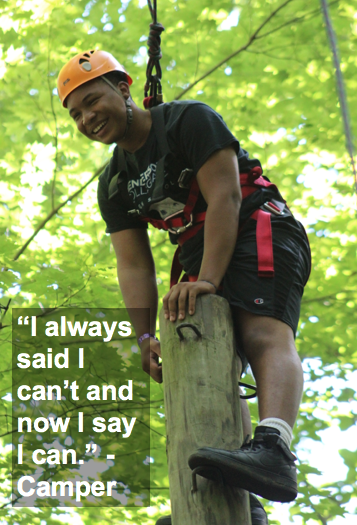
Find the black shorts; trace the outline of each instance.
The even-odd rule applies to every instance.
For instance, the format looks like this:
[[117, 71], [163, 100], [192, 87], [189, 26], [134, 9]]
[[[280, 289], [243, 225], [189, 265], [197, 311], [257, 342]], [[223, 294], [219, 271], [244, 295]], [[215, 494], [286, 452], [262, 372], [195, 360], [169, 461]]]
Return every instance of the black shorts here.
[[[226, 298], [231, 306], [236, 306], [255, 314], [277, 318], [290, 326], [296, 336], [300, 312], [300, 306], [304, 288], [311, 270], [311, 253], [304, 227], [288, 211], [282, 216], [271, 215], [274, 262], [274, 277], [258, 277], [258, 270], [256, 235], [256, 221], [252, 219], [248, 220], [239, 234], [233, 256], [223, 280], [220, 295]], [[246, 360], [240, 349], [236, 351], [241, 355], [244, 370], [246, 364]]]

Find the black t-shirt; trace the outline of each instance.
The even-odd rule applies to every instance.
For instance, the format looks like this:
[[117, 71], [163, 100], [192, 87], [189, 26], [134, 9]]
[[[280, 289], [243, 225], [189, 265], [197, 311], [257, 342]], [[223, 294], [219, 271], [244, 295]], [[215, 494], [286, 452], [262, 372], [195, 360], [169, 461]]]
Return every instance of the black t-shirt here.
[[[247, 173], [251, 168], [262, 165], [257, 159], [250, 159], [248, 153], [240, 147], [238, 140], [233, 136], [220, 115], [204, 103], [193, 101], [176, 101], [163, 105], [166, 136], [171, 154], [167, 166], [170, 176], [167, 193], [169, 197], [168, 202], [168, 215], [175, 211], [179, 203], [186, 204], [189, 190], [180, 188], [176, 182], [183, 168], [191, 168], [195, 175], [213, 153], [230, 146], [234, 148], [237, 154], [240, 173]], [[146, 142], [143, 147], [132, 154], [125, 152], [126, 163], [129, 172], [124, 182], [127, 191], [119, 192], [109, 200], [108, 193], [110, 181], [118, 172], [118, 148], [114, 150], [113, 156], [108, 166], [99, 178], [98, 191], [98, 202], [102, 216], [106, 223], [106, 233], [112, 233], [128, 229], [148, 227], [138, 216], [128, 215], [128, 211], [135, 209], [141, 211], [150, 204], [155, 180], [157, 162], [163, 155], [153, 125]], [[203, 228], [182, 247], [180, 258], [186, 272], [195, 274], [199, 272], [203, 251]], [[260, 190], [243, 201], [240, 214], [240, 219], [246, 220], [253, 211], [269, 198], [270, 190]], [[206, 210], [207, 206], [201, 194], [195, 208], [195, 212]], [[155, 208], [149, 214], [155, 218], [161, 218]], [[176, 237], [170, 234], [171, 242], [176, 243]]]

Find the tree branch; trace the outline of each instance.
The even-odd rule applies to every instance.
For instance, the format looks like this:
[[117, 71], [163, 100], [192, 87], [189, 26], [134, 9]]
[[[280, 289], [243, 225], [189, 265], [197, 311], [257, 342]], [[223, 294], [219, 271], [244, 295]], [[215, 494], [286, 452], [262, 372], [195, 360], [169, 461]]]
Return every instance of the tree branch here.
[[98, 169], [96, 171], [92, 177], [90, 178], [88, 182], [84, 184], [81, 188], [71, 195], [63, 202], [51, 211], [47, 216], [38, 226], [34, 232], [31, 236], [20, 249], [15, 255], [13, 260], [15, 261], [21, 256], [32, 241], [36, 237], [40, 230], [44, 228], [44, 227], [55, 214], [70, 201], [77, 197], [104, 169], [108, 163], [106, 163]]
[[87, 285], [91, 278], [90, 274], [87, 280], [81, 288], [77, 290], [67, 297], [65, 299], [62, 304], [53, 308], [45, 309], [43, 313], [36, 316], [38, 318], [47, 316], [47, 315], [51, 314], [61, 308], [64, 308], [71, 299], [86, 288]]
[[55, 207], [55, 194], [56, 178], [58, 170], [58, 132], [57, 119], [54, 107], [53, 100], [53, 96], [51, 87], [50, 82], [50, 54], [51, 24], [49, 21], [48, 42], [47, 79], [48, 88], [49, 92], [50, 99], [51, 111], [53, 116], [55, 127], [54, 137], [55, 147], [55, 165], [51, 187], [51, 203], [52, 211]]
[[[257, 37], [256, 39], [260, 39], [265, 37], [283, 28], [283, 27], [291, 25], [293, 23], [297, 23], [305, 20], [308, 19], [308, 20], [316, 16], [320, 15], [322, 9], [318, 8], [302, 16], [294, 18], [271, 30]], [[339, 0], [335, 0], [328, 5], [330, 6], [339, 2]], [[306, 18], [310, 15], [312, 15], [308, 18]]]
[[334, 293], [316, 298], [305, 300], [301, 300], [302, 304], [305, 304], [315, 302], [319, 302], [325, 300], [331, 299], [335, 299], [337, 294], [344, 293], [348, 293], [346, 294], [352, 293], [356, 293], [355, 290], [342, 290]]
[[328, 521], [327, 521], [329, 518], [328, 519], [323, 517], [317, 510], [315, 506], [315, 505], [312, 504], [310, 500], [310, 505], [311, 507], [317, 515], [319, 520], [320, 520], [322, 525], [328, 525]]
[[[8, 301], [6, 306], [4, 306], [0, 304], [0, 326], [2, 326], [2, 324], [1, 323], [5, 316], [8, 311], [11, 301], [11, 297]], [[4, 310], [4, 312], [1, 312], [1, 310]]]
[[[278, 56], [270, 54], [266, 51], [262, 50], [263, 51], [258, 51], [251, 49], [253, 50], [246, 50], [247, 53], [266, 56], [266, 57], [271, 58], [275, 60], [282, 60], [293, 61], [304, 66], [307, 64], [305, 62], [305, 65], [302, 61], [295, 59], [297, 58], [292, 58], [292, 56]], [[285, 49], [286, 51], [286, 46]]]
[[[180, 93], [174, 100], [178, 100], [197, 84], [215, 71], [220, 67], [231, 59], [247, 49], [254, 41], [265, 37], [293, 23], [305, 21], [307, 16], [311, 15], [310, 19], [320, 14], [320, 8], [312, 11], [300, 17], [296, 17], [285, 22], [279, 26], [259, 36], [260, 32], [267, 23], [284, 7], [293, 0], [287, 0], [267, 17], [267, 18], [257, 29], [251, 36], [246, 44], [222, 60], [198, 79], [196, 80]], [[334, 0], [329, 5], [337, 4], [339, 0]]]
[[257, 38], [260, 32], [276, 14], [293, 0], [287, 0], [273, 11], [262, 23], [251, 36], [246, 44], [241, 47], [236, 51], [227, 56], [204, 74], [200, 78], [196, 80], [180, 93], [174, 100], [178, 100], [181, 98], [190, 90], [197, 84], [215, 71], [220, 67], [227, 62], [232, 58], [236, 56], [249, 47]]

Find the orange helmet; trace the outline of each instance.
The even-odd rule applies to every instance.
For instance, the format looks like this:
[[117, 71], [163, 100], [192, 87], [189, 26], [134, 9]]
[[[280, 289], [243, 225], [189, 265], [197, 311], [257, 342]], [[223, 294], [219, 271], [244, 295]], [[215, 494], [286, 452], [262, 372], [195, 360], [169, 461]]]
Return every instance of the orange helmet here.
[[60, 71], [57, 81], [58, 94], [63, 106], [67, 107], [66, 99], [71, 92], [81, 85], [91, 80], [113, 71], [118, 71], [125, 74], [129, 85], [132, 85], [132, 80], [124, 68], [110, 53], [99, 50], [90, 50], [79, 54], [72, 58]]

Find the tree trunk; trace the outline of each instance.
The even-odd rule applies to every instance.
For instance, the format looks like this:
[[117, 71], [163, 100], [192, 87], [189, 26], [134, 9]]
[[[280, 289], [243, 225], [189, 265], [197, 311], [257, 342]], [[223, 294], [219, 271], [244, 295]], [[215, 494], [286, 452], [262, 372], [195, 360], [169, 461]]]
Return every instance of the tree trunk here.
[[172, 525], [251, 525], [248, 492], [211, 481], [197, 475], [197, 491], [192, 491], [192, 472], [188, 465], [188, 456], [198, 448], [204, 446], [226, 449], [236, 449], [241, 446], [243, 437], [238, 382], [241, 370], [241, 363], [236, 353], [230, 308], [226, 300], [216, 295], [205, 295], [198, 297], [195, 316], [186, 316], [184, 322], [173, 323], [165, 319], [162, 310], [160, 314], [160, 327], [165, 403], [167, 439], [167, 449], [172, 517]]

